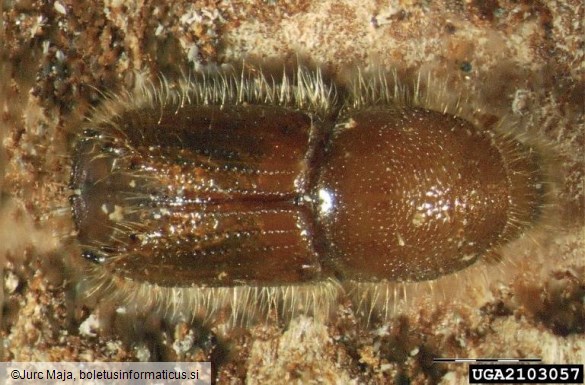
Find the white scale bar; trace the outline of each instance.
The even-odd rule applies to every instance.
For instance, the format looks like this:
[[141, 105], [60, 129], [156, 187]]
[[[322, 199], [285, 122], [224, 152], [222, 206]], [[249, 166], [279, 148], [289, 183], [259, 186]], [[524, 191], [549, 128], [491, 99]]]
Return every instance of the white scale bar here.
[[532, 362], [539, 362], [543, 361], [539, 358], [436, 358], [432, 361], [438, 363], [466, 363], [489, 362], [502, 362], [509, 363]]

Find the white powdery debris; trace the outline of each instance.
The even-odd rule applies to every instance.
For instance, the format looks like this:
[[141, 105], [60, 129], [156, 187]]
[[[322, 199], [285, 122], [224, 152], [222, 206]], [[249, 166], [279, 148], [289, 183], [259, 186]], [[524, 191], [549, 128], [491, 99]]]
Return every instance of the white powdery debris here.
[[144, 345], [139, 345], [134, 348], [136, 357], [140, 362], [149, 362], [151, 359], [151, 355], [149, 349]]
[[19, 284], [19, 280], [17, 276], [13, 273], [11, 271], [7, 271], [5, 279], [4, 284], [7, 294], [11, 294], [15, 292]]
[[96, 337], [97, 335], [96, 331], [99, 329], [100, 323], [96, 315], [92, 314], [79, 326], [79, 332], [82, 336], [91, 337]]
[[175, 340], [175, 341], [172, 346], [177, 355], [183, 355], [185, 354], [193, 347], [194, 343], [194, 335], [193, 330], [189, 330], [189, 331], [183, 338]]

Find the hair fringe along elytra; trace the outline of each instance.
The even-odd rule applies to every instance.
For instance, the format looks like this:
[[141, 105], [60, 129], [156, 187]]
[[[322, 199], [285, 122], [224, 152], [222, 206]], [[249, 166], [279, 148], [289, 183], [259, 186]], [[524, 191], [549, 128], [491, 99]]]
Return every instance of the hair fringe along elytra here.
[[[397, 70], [366, 73], [358, 70], [354, 79], [343, 89], [338, 89], [335, 84], [324, 81], [321, 72], [298, 67], [291, 75], [284, 70], [281, 76], [268, 75], [261, 71], [247, 70], [187, 75], [175, 82], [161, 75], [154, 81], [141, 74], [137, 74], [134, 90], [108, 94], [104, 103], [95, 109], [88, 125], [97, 127], [104, 122], [111, 123], [125, 111], [149, 108], [163, 112], [165, 106], [174, 105], [178, 110], [186, 105], [242, 105], [249, 104], [272, 105], [310, 112], [320, 118], [345, 114], [349, 111], [376, 106], [399, 109], [417, 107], [457, 116], [476, 124], [475, 108], [469, 105], [469, 98], [463, 93], [452, 92], [448, 86], [448, 80], [439, 79], [430, 72], [403, 79]], [[142, 283], [111, 275], [99, 266], [86, 266], [81, 272], [82, 277], [77, 290], [83, 297], [96, 298], [114, 302], [138, 312], [155, 311], [170, 319], [201, 319], [208, 323], [222, 318], [225, 324], [232, 326], [250, 324], [274, 311], [282, 321], [302, 314], [325, 320], [334, 312], [339, 297], [348, 293], [357, 311], [367, 322], [374, 318], [386, 319], [408, 308], [417, 294], [445, 297], [451, 281], [461, 278], [467, 271], [459, 272], [429, 282], [380, 282], [374, 283], [346, 282], [342, 284], [333, 279], [307, 284], [261, 287], [250, 286], [218, 287], [166, 287], [148, 283]], [[525, 131], [522, 135], [514, 119], [502, 118], [493, 130], [509, 140], [519, 141], [539, 153], [549, 153], [547, 146]], [[546, 202], [551, 202], [557, 182], [552, 176], [551, 167], [546, 166]], [[554, 204], [548, 203], [542, 207], [547, 217], [554, 209]], [[480, 271], [477, 265], [468, 271]], [[550, 164], [549, 159], [543, 159], [543, 164]], [[512, 219], [510, 226], [518, 225]]]

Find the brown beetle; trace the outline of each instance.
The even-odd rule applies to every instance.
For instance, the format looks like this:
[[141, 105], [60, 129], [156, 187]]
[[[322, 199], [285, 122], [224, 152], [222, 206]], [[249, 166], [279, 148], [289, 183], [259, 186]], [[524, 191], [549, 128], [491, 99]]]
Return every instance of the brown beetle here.
[[279, 83], [260, 76], [219, 75], [144, 92], [108, 103], [93, 116], [76, 146], [73, 157], [73, 215], [84, 256], [114, 275], [163, 287], [278, 287], [331, 280], [368, 282], [428, 280], [463, 269], [483, 255], [518, 237], [538, 219], [545, 195], [545, 179], [536, 150], [507, 135], [480, 129], [455, 114], [436, 111], [416, 102], [406, 102], [401, 88], [391, 94], [382, 81], [366, 89], [358, 84], [341, 103], [337, 101], [335, 86], [325, 84], [320, 74], [299, 70], [293, 80], [286, 76]]

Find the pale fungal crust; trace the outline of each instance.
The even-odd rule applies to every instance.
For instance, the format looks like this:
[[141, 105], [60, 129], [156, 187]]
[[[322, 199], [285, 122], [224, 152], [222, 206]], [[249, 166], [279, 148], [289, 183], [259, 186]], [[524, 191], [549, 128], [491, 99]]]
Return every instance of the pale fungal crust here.
[[[109, 127], [125, 136], [124, 116], [129, 111], [160, 111], [161, 120], [164, 108], [179, 111], [187, 106], [217, 106], [221, 107], [259, 105], [278, 106], [314, 114], [319, 119], [335, 116], [340, 111], [335, 132], [357, 128], [351, 113], [377, 106], [393, 112], [414, 109], [436, 111], [447, 116], [454, 116], [472, 122], [476, 117], [468, 110], [463, 96], [447, 92], [447, 81], [438, 79], [429, 73], [419, 73], [413, 80], [403, 80], [397, 71], [373, 74], [360, 71], [346, 92], [324, 81], [319, 71], [310, 71], [299, 65], [293, 73], [274, 77], [267, 75], [260, 68], [189, 76], [173, 81], [162, 76], [154, 83], [137, 73], [135, 90], [111, 95], [94, 111], [82, 130], [91, 130], [101, 140], [114, 140], [99, 127]], [[397, 282], [393, 279], [384, 279], [380, 282], [347, 279], [341, 283], [332, 278], [302, 284], [261, 286], [248, 284], [222, 287], [207, 287], [196, 282], [174, 285], [143, 282], [132, 277], [118, 276], [98, 265], [85, 266], [76, 292], [83, 298], [103, 299], [140, 313], [154, 311], [171, 320], [199, 320], [207, 324], [222, 324], [228, 326], [249, 325], [273, 315], [287, 321], [299, 315], [309, 315], [322, 322], [328, 320], [336, 308], [339, 298], [349, 294], [361, 319], [367, 323], [374, 319], [386, 320], [406, 309], [417, 291], [448, 294], [447, 286], [467, 272], [436, 273], [440, 278], [421, 283]], [[519, 142], [513, 134], [517, 129], [512, 122], [499, 123], [496, 131], [477, 128], [478, 133], [484, 132], [492, 138], [493, 147], [500, 150], [504, 164], [527, 162], [528, 166], [514, 166], [513, 176], [507, 169], [511, 191], [520, 184], [519, 205], [511, 194], [505, 228], [493, 248], [484, 250], [482, 257], [489, 258], [507, 243], [538, 224], [551, 198], [553, 189], [547, 166], [535, 163], [544, 160], [533, 153], [537, 151], [532, 144]], [[139, 223], [133, 224], [124, 218], [125, 209], [113, 203], [109, 210], [104, 203], [100, 209], [114, 222], [119, 222], [123, 235], [139, 229]], [[478, 255], [464, 256], [460, 258], [463, 266], [473, 263]], [[412, 217], [413, 227], [418, 228], [424, 224], [424, 217]], [[403, 236], [397, 233], [397, 243], [405, 247]], [[536, 180], [540, 186], [528, 186], [529, 180]], [[75, 199], [81, 198], [82, 191], [75, 189]], [[345, 95], [341, 102], [336, 101], [338, 94]], [[326, 200], [321, 194], [321, 212]], [[137, 178], [131, 179], [130, 186], [135, 186]], [[221, 281], [227, 272], [218, 272]], [[474, 266], [470, 271], [477, 272], [481, 268]], [[123, 261], [126, 256], [120, 255], [115, 258]], [[95, 246], [81, 245], [88, 250]]]
[[[65, 156], [62, 125], [74, 125], [96, 98], [95, 89], [122, 89], [129, 69], [170, 72], [188, 60], [196, 64], [230, 61], [250, 55], [258, 57], [288, 57], [300, 51], [339, 74], [352, 63], [382, 67], [430, 68], [457, 78], [449, 90], [471, 89], [470, 107], [499, 117], [512, 112], [529, 130], [513, 134], [553, 142], [562, 157], [553, 174], [568, 174], [558, 194], [560, 220], [505, 249], [503, 263], [453, 276], [451, 292], [423, 283], [408, 296], [409, 304], [399, 318], [358, 329], [351, 317], [354, 309], [345, 302], [339, 307], [347, 322], [331, 321], [324, 332], [322, 323], [304, 324], [303, 329], [334, 344], [309, 343], [307, 349], [322, 360], [304, 362], [301, 354], [286, 355], [295, 362], [266, 359], [279, 349], [300, 350], [303, 340], [281, 336], [285, 332], [273, 324], [273, 333], [258, 326], [230, 336], [238, 350], [229, 364], [219, 366], [218, 383], [254, 383], [263, 378], [280, 379], [308, 372], [324, 383], [346, 382], [376, 384], [394, 382], [458, 384], [467, 380], [467, 365], [428, 366], [430, 356], [488, 357], [497, 355], [512, 357], [540, 356], [547, 363], [585, 362], [582, 303], [584, 234], [583, 229], [583, 26], [574, 15], [583, 15], [583, 1], [513, 2], [376, 2], [302, 1], [298, 2], [230, 1], [208, 4], [114, 1], [84, 7], [71, 0], [59, 0], [68, 13], [53, 12], [54, 7], [38, 2], [4, 1], [0, 23], [0, 43], [8, 54], [2, 56], [0, 91], [2, 152], [3, 193], [12, 197], [2, 207], [4, 223], [0, 254], [7, 262], [3, 271], [16, 274], [20, 282], [14, 294], [6, 291], [3, 319], [4, 358], [18, 360], [143, 360], [178, 359], [220, 361], [210, 353], [216, 345], [198, 341], [188, 354], [178, 356], [165, 350], [177, 337], [163, 325], [134, 316], [124, 320], [133, 326], [124, 330], [122, 317], [108, 317], [108, 301], [79, 308], [63, 295], [68, 289], [59, 259], [69, 252], [54, 235], [63, 227], [49, 220], [38, 221], [37, 211], [58, 208], [67, 212], [67, 171], [54, 159]], [[84, 337], [76, 332], [89, 313], [99, 315], [101, 326], [97, 337]], [[558, 300], [550, 305], [551, 286], [561, 291]], [[325, 376], [320, 367], [340, 369], [339, 377], [329, 370]], [[199, 325], [178, 323], [199, 333]], [[333, 352], [321, 355], [325, 346]], [[559, 334], [557, 324], [567, 328]], [[573, 319], [581, 324], [563, 324]]]

